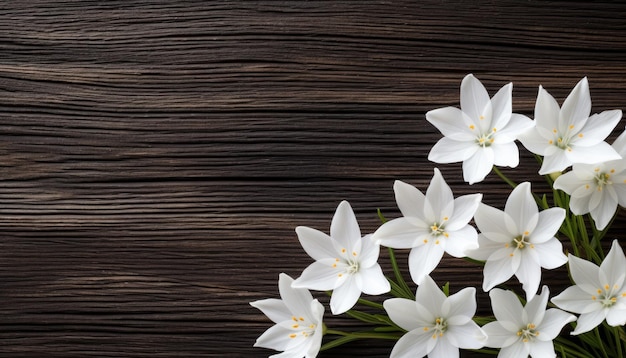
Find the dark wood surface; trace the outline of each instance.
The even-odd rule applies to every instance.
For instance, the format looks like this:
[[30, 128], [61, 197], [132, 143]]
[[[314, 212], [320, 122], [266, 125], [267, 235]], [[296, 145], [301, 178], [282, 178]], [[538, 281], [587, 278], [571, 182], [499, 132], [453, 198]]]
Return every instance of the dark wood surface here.
[[[580, 78], [589, 76], [594, 112], [626, 107], [626, 5], [620, 2], [468, 1], [33, 1], [0, 2], [0, 357], [265, 357], [273, 352], [252, 347], [255, 339], [272, 324], [247, 302], [277, 296], [277, 277], [283, 271], [295, 277], [311, 262], [298, 243], [293, 229], [300, 224], [327, 231], [336, 205], [343, 199], [351, 201], [364, 232], [372, 232], [378, 226], [377, 207], [389, 217], [398, 216], [392, 190], [393, 180], [401, 179], [425, 189], [435, 166], [439, 167], [457, 195], [483, 191], [487, 203], [502, 207], [510, 189], [492, 175], [484, 182], [470, 186], [462, 182], [460, 164], [438, 165], [427, 161], [427, 153], [441, 134], [423, 119], [427, 110], [459, 103], [459, 82], [468, 73], [474, 73], [492, 93], [511, 80], [514, 84], [514, 111], [532, 116], [537, 88], [541, 84], [561, 102]], [[441, 283], [450, 279], [452, 290], [481, 282], [480, 268], [447, 257], [434, 275]], [[386, 356], [391, 342], [361, 342], [324, 353], [320, 357]], [[524, 150], [520, 169], [504, 171], [516, 179], [540, 182], [535, 161]], [[345, 319], [326, 316], [331, 327], [353, 328]], [[546, 281], [563, 285], [565, 272], [546, 274]], [[625, 217], [621, 213], [611, 237], [620, 237]], [[399, 252], [400, 263], [406, 264], [406, 253]]]

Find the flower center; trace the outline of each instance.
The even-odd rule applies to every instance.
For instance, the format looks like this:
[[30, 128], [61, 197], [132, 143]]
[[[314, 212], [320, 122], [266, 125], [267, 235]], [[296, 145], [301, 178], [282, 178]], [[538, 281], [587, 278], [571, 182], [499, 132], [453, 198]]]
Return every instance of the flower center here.
[[347, 251], [344, 247], [341, 251], [343, 258], [343, 262], [347, 265], [345, 266], [341, 265], [340, 268], [338, 264], [342, 261], [340, 258], [336, 258], [334, 263], [332, 265], [333, 268], [338, 268], [341, 270], [338, 274], [338, 277], [342, 278], [344, 274], [352, 275], [358, 272], [360, 268], [360, 263], [358, 259], [358, 254], [354, 250], [351, 254], [347, 254]]
[[[617, 303], [618, 297], [618, 293], [619, 285], [615, 285], [611, 286], [607, 284], [603, 287], [598, 289], [597, 290], [598, 295], [592, 295], [592, 300], [600, 302], [603, 308], [608, 308], [612, 306]], [[626, 297], [626, 292], [621, 294], [622, 297]]]
[[425, 332], [428, 331], [432, 330], [433, 331], [432, 338], [435, 339], [443, 336], [447, 329], [447, 323], [443, 318], [439, 317], [438, 317], [433, 324], [433, 328], [427, 327], [422, 328]]
[[[441, 223], [435, 222], [430, 226], [430, 230], [431, 230], [430, 234], [434, 239], [435, 237], [435, 243], [436, 245], [440, 244], [439, 236], [449, 237], [449, 235], [445, 230], [444, 224], [448, 219], [448, 217], [444, 217]], [[429, 239], [424, 239], [424, 244], [428, 243]]]
[[291, 323], [290, 328], [292, 332], [289, 334], [289, 338], [294, 339], [298, 337], [302, 337], [306, 338], [314, 335], [317, 325], [313, 323], [308, 322], [304, 317], [300, 316], [301, 317], [292, 316], [293, 323]]
[[[494, 136], [497, 130], [498, 129], [494, 128], [491, 131], [487, 133], [483, 133], [479, 134], [476, 138], [476, 144], [484, 148], [489, 146], [494, 143], [495, 139]], [[473, 125], [469, 127], [473, 130]]]
[[528, 241], [529, 231], [525, 231], [523, 234], [516, 237], [513, 240], [510, 244], [505, 245], [507, 248], [510, 245], [517, 248], [518, 249], [523, 249], [527, 247], [534, 248], [534, 245]]
[[[574, 125], [570, 125], [567, 130], [564, 134], [558, 132], [558, 131], [555, 127], [552, 131], [554, 135], [552, 139], [548, 141], [550, 145], [554, 145], [563, 150], [572, 151], [570, 144], [575, 134], [571, 132], [574, 128]], [[583, 134], [582, 132], [575, 135], [579, 138], [583, 138]]]
[[541, 333], [537, 330], [535, 325], [531, 323], [528, 323], [526, 327], [521, 329], [517, 332], [517, 336], [521, 337], [521, 338], [524, 343], [531, 342]]
[[594, 177], [594, 181], [596, 185], [596, 187], [598, 191], [602, 191], [604, 186], [613, 184], [612, 183], [611, 179], [611, 174], [615, 172], [615, 170], [611, 169], [609, 173], [600, 171], [600, 168], [595, 168], [594, 170], [596, 173]]

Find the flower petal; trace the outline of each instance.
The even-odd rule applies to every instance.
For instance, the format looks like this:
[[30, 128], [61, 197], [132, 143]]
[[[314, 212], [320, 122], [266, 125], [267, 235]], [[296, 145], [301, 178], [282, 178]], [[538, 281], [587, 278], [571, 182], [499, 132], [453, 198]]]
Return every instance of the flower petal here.
[[354, 252], [352, 251], [360, 252], [360, 248], [356, 249], [357, 245], [360, 246], [361, 234], [357, 220], [353, 211], [350, 205], [347, 201], [342, 201], [338, 206], [331, 222], [330, 232], [331, 236], [341, 248], [345, 248], [349, 252]]
[[470, 320], [470, 321], [462, 325], [453, 325], [449, 326], [446, 335], [449, 341], [455, 346], [464, 349], [479, 349], [485, 345], [487, 338], [486, 333], [474, 322]]
[[416, 302], [424, 308], [431, 315], [435, 317], [442, 314], [442, 303], [445, 301], [446, 297], [445, 295], [430, 276], [425, 276], [418, 288], [416, 292]]
[[[532, 299], [535, 295], [538, 289], [541, 279], [541, 271], [540, 266], [528, 257], [524, 257], [521, 261], [518, 270], [514, 273], [518, 279], [522, 284], [522, 287], [526, 294], [527, 299]], [[529, 256], [525, 254], [524, 256]]]
[[470, 128], [471, 122], [467, 120], [464, 114], [460, 109], [453, 107], [446, 107], [428, 111], [426, 114], [426, 120], [433, 124], [444, 136], [453, 140], [464, 141], [472, 141], [475, 137]]
[[448, 325], [463, 325], [469, 322], [475, 314], [477, 306], [475, 294], [477, 290], [473, 287], [467, 287], [454, 294], [449, 296], [442, 302], [442, 313], [446, 318]]
[[[448, 217], [452, 215], [453, 206], [447, 209], [454, 200], [452, 192], [450, 188], [445, 181], [438, 168], [434, 168], [434, 174], [428, 187], [426, 193], [426, 199], [424, 207], [425, 217], [428, 219], [432, 218], [438, 221], [440, 217], [446, 216]], [[446, 212], [448, 210], [451, 212]]]
[[510, 332], [517, 332], [520, 327], [524, 327], [526, 324], [522, 318], [524, 310], [521, 303], [516, 295], [511, 291], [506, 291], [501, 289], [495, 288], [489, 294], [491, 301], [491, 306], [494, 314], [497, 320], [502, 326], [505, 329]]
[[363, 293], [370, 295], [379, 295], [390, 291], [390, 284], [383, 272], [379, 264], [376, 264], [372, 266], [365, 268], [361, 268], [357, 277], [361, 277], [361, 289]]
[[352, 308], [356, 303], [361, 294], [361, 291], [357, 284], [356, 279], [353, 274], [348, 276], [342, 284], [334, 289], [330, 301], [331, 312], [335, 315], [343, 313]]
[[490, 290], [497, 285], [504, 282], [510, 278], [514, 273], [517, 267], [513, 267], [513, 263], [511, 259], [507, 257], [499, 260], [487, 259], [484, 268], [483, 274], [484, 278], [482, 287], [485, 292]]
[[600, 142], [591, 146], [585, 146], [571, 145], [570, 150], [564, 151], [563, 152], [571, 163], [576, 163], [593, 164], [602, 161], [621, 160], [621, 156], [606, 142]]
[[425, 195], [415, 187], [402, 181], [396, 180], [393, 187], [395, 196], [396, 202], [403, 216], [408, 217], [412, 217], [423, 218], [424, 216], [423, 210], [425, 198]]
[[[608, 187], [603, 190], [601, 197], [601, 201], [594, 208], [589, 211], [594, 221], [595, 226], [599, 230], [603, 230], [608, 224], [616, 213], [618, 204], [617, 199], [617, 195], [614, 196], [606, 194], [610, 191], [614, 189], [610, 187]], [[590, 206], [592, 205], [590, 202]]]
[[626, 324], [626, 309], [616, 309], [612, 308], [614, 309], [610, 309], [610, 314], [607, 314], [606, 320], [609, 325], [612, 326], [622, 326]]
[[282, 300], [276, 299], [265, 299], [251, 302], [250, 301], [250, 305], [260, 310], [271, 320], [275, 323], [279, 323], [283, 321], [291, 319], [292, 315]]
[[534, 249], [536, 252], [539, 259], [540, 266], [547, 269], [554, 269], [561, 266], [567, 262], [568, 258], [564, 255], [562, 245], [560, 241], [555, 238], [553, 238], [541, 244], [534, 245]]
[[579, 287], [584, 291], [592, 295], [596, 294], [596, 290], [601, 285], [599, 282], [600, 272], [600, 268], [594, 264], [586, 260], [580, 258], [574, 255], [568, 254], [569, 270], [573, 280], [576, 284]]
[[415, 226], [415, 220], [410, 220], [405, 217], [401, 217], [389, 221], [380, 226], [372, 235], [372, 239], [387, 247], [402, 249], [412, 248], [418, 246], [423, 245], [423, 239], [430, 236], [430, 230], [425, 227], [421, 227]]
[[499, 166], [507, 166], [513, 168], [518, 166], [519, 162], [519, 151], [517, 145], [513, 142], [506, 143], [494, 143], [491, 147], [493, 151], [494, 155], [494, 165]]
[[471, 74], [467, 74], [462, 81], [460, 91], [460, 100], [461, 110], [469, 116], [473, 120], [478, 120], [484, 112], [486, 106], [490, 103], [490, 99], [488, 93], [482, 83]]
[[[531, 193], [531, 186], [529, 182], [525, 182], [520, 184], [512, 191], [507, 200], [505, 208], [505, 211], [513, 220], [520, 234], [525, 231], [532, 232], [535, 228], [539, 218], [537, 205], [534, 200]], [[513, 227], [509, 226], [509, 230], [511, 231]]]
[[492, 111], [492, 121], [491, 126], [499, 131], [503, 128], [506, 128], [509, 123], [511, 119], [512, 113], [512, 92], [513, 84], [509, 83], [501, 88], [491, 99]]
[[428, 342], [432, 339], [430, 334], [426, 334], [418, 330], [414, 330], [407, 333], [400, 338], [395, 344], [390, 355], [390, 358], [405, 358], [424, 357], [430, 352]]
[[437, 163], [451, 163], [465, 161], [476, 153], [480, 147], [473, 141], [461, 141], [453, 140], [447, 137], [442, 137], [431, 149], [428, 156], [428, 160]]
[[496, 348], [508, 347], [520, 339], [516, 334], [516, 332], [512, 332], [508, 330], [498, 321], [494, 321], [486, 324], [481, 329], [486, 333], [487, 337], [485, 344], [485, 346]]
[[337, 255], [330, 237], [321, 231], [311, 228], [303, 226], [298, 226], [295, 230], [301, 245], [308, 255], [315, 260], [319, 260], [327, 258], [335, 258]]
[[624, 284], [626, 273], [626, 258], [618, 240], [613, 240], [611, 248], [609, 252], [600, 266], [600, 279], [605, 279], [606, 281], [602, 284], [616, 285], [621, 288]]
[[566, 212], [563, 208], [555, 207], [544, 210], [539, 213], [537, 224], [532, 232], [530, 236], [530, 241], [535, 244], [543, 243], [551, 239], [558, 231], [566, 216]]
[[458, 358], [460, 353], [459, 352], [459, 348], [453, 345], [449, 341], [449, 335], [447, 332], [442, 336], [437, 338], [436, 343], [431, 351], [429, 352], [428, 357], [437, 358]]
[[567, 155], [566, 156], [566, 151], [560, 149], [551, 154], [552, 155], [547, 155], [543, 158], [543, 162], [539, 172], [540, 175], [544, 175], [556, 172], [561, 172], [573, 163]]
[[454, 211], [445, 226], [446, 230], [451, 231], [458, 230], [467, 225], [474, 215], [475, 214], [482, 199], [482, 194], [469, 194], [454, 199]]
[[602, 309], [601, 303], [592, 299], [592, 295], [584, 291], [576, 285], [567, 288], [558, 295], [552, 298], [551, 300], [556, 306], [567, 311], [582, 314]]
[[463, 179], [470, 184], [482, 181], [491, 171], [494, 164], [494, 151], [489, 147], [484, 148], [478, 147], [479, 149], [475, 151], [473, 155], [463, 161], [462, 168], [463, 166]]
[[538, 326], [544, 320], [544, 316], [546, 311], [546, 307], [548, 300], [549, 295], [549, 291], [548, 286], [544, 285], [540, 294], [528, 299], [524, 309], [527, 315], [527, 319], [529, 323], [532, 323]]
[[254, 343], [254, 347], [259, 347], [277, 350], [282, 351], [286, 350], [291, 343], [292, 343], [289, 335], [294, 332], [288, 328], [281, 325], [274, 325], [265, 331], [261, 336], [257, 338], [256, 342]]
[[[518, 341], [508, 346], [502, 348], [498, 354], [498, 358], [513, 358], [528, 357], [530, 353], [530, 347], [532, 346], [521, 342], [521, 339], [516, 340]], [[538, 356], [533, 356], [533, 358], [538, 357], [544, 357], [540, 355]]]
[[534, 115], [537, 127], [550, 131], [557, 128], [559, 116], [561, 110], [555, 99], [541, 86], [539, 88], [534, 111]]
[[428, 323], [419, 317], [415, 301], [402, 298], [392, 298], [384, 301], [383, 306], [389, 317], [393, 322], [405, 330], [410, 331], [417, 329], [421, 329]]
[[[347, 266], [345, 263], [335, 261], [335, 259], [327, 258], [312, 263], [303, 271], [300, 277], [293, 282], [293, 287], [298, 288], [303, 288], [315, 290], [333, 290], [344, 281], [338, 278], [339, 274], [343, 273]], [[336, 264], [336, 268], [332, 266]]]
[[586, 313], [580, 315], [577, 320], [577, 324], [575, 330], [570, 334], [575, 335], [584, 333], [589, 331], [593, 329], [602, 323], [607, 315], [605, 309], [601, 309]]
[[577, 83], [577, 84], [565, 100], [562, 106], [559, 116], [558, 129], [560, 133], [566, 133], [572, 125], [577, 131], [585, 125], [591, 111], [591, 100], [587, 78], [585, 77]]
[[519, 135], [518, 138], [524, 147], [531, 152], [538, 155], [545, 156], [549, 148], [554, 146], [549, 143], [549, 139], [542, 136], [540, 130], [535, 127]]
[[554, 349], [554, 345], [552, 341], [545, 341], [537, 340], [532, 343], [534, 344], [529, 345], [530, 353], [529, 351], [530, 356], [534, 358], [547, 357], [557, 357]]
[[463, 257], [467, 256], [469, 251], [472, 250], [478, 249], [477, 233], [473, 226], [467, 225], [459, 230], [447, 232], [448, 236], [445, 240], [445, 251], [450, 255], [454, 257]]
[[565, 312], [558, 309], [548, 309], [545, 313], [542, 323], [536, 328], [541, 332], [537, 337], [538, 340], [543, 341], [551, 341], [557, 337], [563, 328], [567, 323], [575, 321], [576, 317], [573, 315]]
[[622, 117], [622, 110], [609, 110], [590, 116], [585, 125], [576, 138], [576, 145], [584, 147], [587, 146], [591, 146], [606, 139], [618, 123]]
[[535, 125], [535, 121], [533, 121], [529, 118], [527, 116], [515, 113], [511, 113], [511, 118], [507, 125], [501, 129], [498, 127], [497, 135], [495, 138], [495, 143], [503, 143], [512, 142], [520, 137], [523, 133], [527, 132], [532, 129]]
[[436, 244], [435, 239], [431, 239], [428, 243], [418, 247], [413, 248], [410, 252], [409, 257], [409, 269], [412, 280], [417, 284], [420, 285], [423, 279], [432, 272], [439, 263], [443, 255], [444, 250], [441, 244]]
[[507, 225], [506, 227], [505, 222], [505, 213], [498, 209], [485, 204], [481, 203], [478, 207], [474, 215], [474, 219], [476, 224], [478, 228], [481, 232], [487, 232], [508, 233]]
[[313, 301], [311, 293], [306, 289], [292, 287], [293, 279], [286, 274], [282, 273], [279, 276], [279, 292], [282, 299], [288, 309], [292, 314], [305, 317], [310, 321], [316, 322], [318, 320], [314, 316], [311, 310], [311, 301]]

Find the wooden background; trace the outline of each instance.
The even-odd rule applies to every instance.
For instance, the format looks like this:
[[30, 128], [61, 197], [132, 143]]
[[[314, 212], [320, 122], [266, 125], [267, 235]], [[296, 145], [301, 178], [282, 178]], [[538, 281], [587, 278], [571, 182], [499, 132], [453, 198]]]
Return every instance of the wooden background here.
[[[350, 200], [365, 234], [378, 227], [377, 207], [389, 217], [398, 216], [391, 185], [395, 179], [405, 180], [425, 190], [436, 164], [427, 161], [427, 153], [441, 134], [423, 119], [426, 111], [448, 105], [459, 106], [459, 82], [468, 73], [474, 73], [492, 93], [511, 80], [514, 84], [514, 111], [532, 116], [537, 89], [540, 83], [561, 102], [583, 75], [589, 78], [594, 112], [626, 107], [626, 5], [617, 2], [497, 1], [239, 1], [1, 1], [0, 7], [0, 357], [265, 357], [273, 352], [251, 346], [271, 322], [247, 302], [277, 296], [277, 277], [283, 271], [295, 277], [311, 262], [298, 243], [293, 228], [302, 224], [326, 231], [339, 200]], [[438, 165], [457, 195], [483, 191], [486, 203], [502, 207], [510, 189], [492, 175], [484, 182], [470, 186], [462, 182], [460, 164]], [[481, 270], [460, 260], [446, 258], [434, 276], [441, 284], [450, 279], [453, 292], [467, 284], [479, 285]], [[391, 350], [391, 342], [362, 342], [324, 353], [319, 357], [384, 356]], [[540, 181], [537, 164], [524, 150], [519, 170], [505, 172], [518, 180]], [[330, 327], [352, 329], [351, 322], [326, 315]], [[546, 273], [547, 282], [565, 285], [565, 272]], [[608, 236], [619, 237], [622, 220]], [[483, 295], [480, 310], [490, 311]], [[400, 263], [406, 264], [406, 252], [399, 252]], [[383, 250], [382, 266], [389, 270]]]

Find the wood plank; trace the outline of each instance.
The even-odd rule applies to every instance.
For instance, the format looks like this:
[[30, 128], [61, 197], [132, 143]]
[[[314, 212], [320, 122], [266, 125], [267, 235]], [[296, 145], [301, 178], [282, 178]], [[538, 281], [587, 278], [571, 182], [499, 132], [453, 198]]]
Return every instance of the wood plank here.
[[[594, 112], [623, 107], [626, 96], [626, 5], [618, 2], [512, 1], [358, 1], [309, 2], [305, 1], [38, 1], [5, 1], [0, 4], [0, 217], [0, 355], [8, 357], [262, 357], [271, 353], [251, 345], [271, 323], [247, 302], [278, 295], [276, 283], [280, 271], [296, 277], [310, 261], [300, 247], [293, 229], [300, 224], [327, 231], [335, 207], [343, 198], [352, 202], [364, 232], [372, 232], [379, 225], [376, 212], [379, 207], [389, 218], [399, 215], [393, 196], [393, 180], [406, 180], [424, 191], [437, 165], [457, 195], [484, 191], [484, 202], [501, 207], [510, 189], [492, 175], [484, 182], [470, 186], [462, 182], [460, 164], [436, 165], [427, 161], [427, 153], [441, 135], [423, 118], [426, 111], [447, 105], [458, 106], [459, 84], [465, 73], [475, 73], [492, 93], [510, 81], [514, 82], [514, 111], [532, 116], [538, 85], [542, 85], [561, 102], [580, 78], [589, 77]], [[453, 291], [465, 284], [480, 286], [480, 268], [447, 257], [435, 274], [439, 281], [452, 280]], [[357, 342], [319, 356], [386, 356], [390, 342]], [[540, 193], [548, 190], [536, 174], [539, 165], [524, 151], [520, 169], [504, 171], [518, 181], [531, 180]], [[563, 288], [564, 270], [546, 273], [546, 280]], [[348, 320], [327, 316], [329, 326], [355, 328]], [[626, 222], [621, 212], [610, 237], [618, 237]], [[480, 293], [481, 311], [488, 312], [488, 298]], [[385, 252], [381, 263], [388, 268]]]

